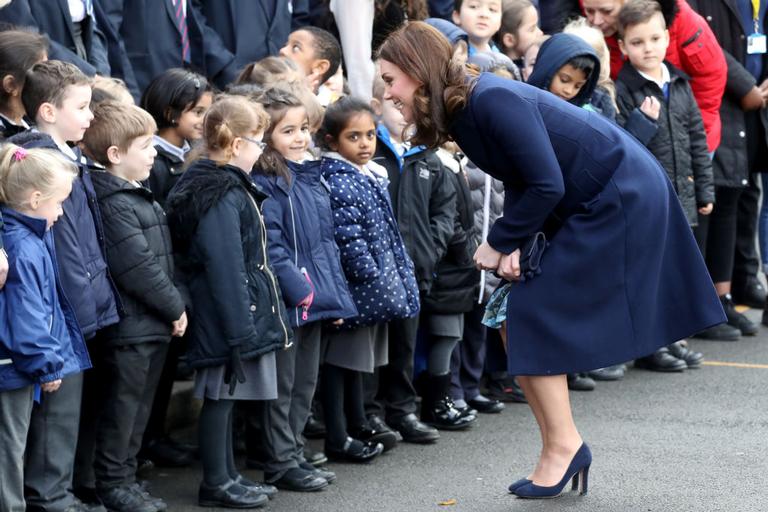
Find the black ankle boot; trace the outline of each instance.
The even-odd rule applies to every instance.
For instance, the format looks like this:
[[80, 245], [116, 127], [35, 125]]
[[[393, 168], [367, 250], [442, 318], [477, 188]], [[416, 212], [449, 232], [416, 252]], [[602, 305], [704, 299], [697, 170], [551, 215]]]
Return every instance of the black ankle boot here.
[[450, 379], [450, 374], [435, 376], [430, 375], [424, 390], [424, 394], [421, 406], [421, 418], [424, 423], [443, 430], [462, 430], [470, 427], [476, 421], [476, 416], [471, 414], [467, 415], [456, 409], [449, 395]]

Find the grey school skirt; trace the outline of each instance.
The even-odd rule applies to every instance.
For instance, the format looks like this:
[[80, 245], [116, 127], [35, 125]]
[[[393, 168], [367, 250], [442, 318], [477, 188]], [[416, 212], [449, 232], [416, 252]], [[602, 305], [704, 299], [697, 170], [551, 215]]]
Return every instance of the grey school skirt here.
[[372, 325], [349, 330], [326, 330], [323, 334], [323, 341], [321, 349], [321, 362], [356, 371], [368, 373], [372, 373], [376, 367], [388, 364], [388, 328], [386, 323]]
[[229, 384], [224, 383], [225, 367], [224, 365], [199, 369], [196, 374], [193, 393], [195, 398], [201, 399], [205, 398], [215, 400], [223, 399], [234, 400], [275, 400], [277, 396], [275, 352], [269, 352], [256, 359], [243, 361], [243, 367], [246, 380], [244, 383], [237, 382], [233, 396], [229, 394]]

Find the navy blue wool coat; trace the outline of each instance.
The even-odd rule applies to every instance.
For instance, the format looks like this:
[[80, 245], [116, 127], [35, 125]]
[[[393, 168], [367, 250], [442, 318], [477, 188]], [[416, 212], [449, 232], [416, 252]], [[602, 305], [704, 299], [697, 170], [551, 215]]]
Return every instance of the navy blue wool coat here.
[[451, 134], [473, 163], [505, 184], [504, 214], [490, 229], [488, 243], [506, 255], [520, 247], [530, 235], [543, 229], [552, 241], [541, 262], [542, 274], [513, 286], [508, 297], [507, 321], [509, 374], [521, 375], [561, 374], [608, 366], [649, 354], [660, 347], [725, 321], [723, 310], [673, 188], [665, 172], [652, 155], [630, 135], [600, 115], [572, 105], [529, 85], [483, 74], [475, 82], [466, 107], [454, 116]]
[[[265, 175], [255, 172], [251, 175], [256, 183], [269, 196], [262, 204], [268, 236], [268, 250], [270, 261], [276, 273], [292, 326], [296, 327], [316, 321], [344, 319], [357, 316], [357, 311], [342, 271], [339, 250], [336, 246], [328, 185], [322, 180], [320, 161], [313, 161], [303, 164], [288, 163], [291, 169], [290, 183], [282, 177]], [[302, 317], [302, 307], [296, 306], [313, 291], [313, 301], [307, 312], [306, 321]]]
[[322, 171], [331, 188], [331, 200], [336, 240], [341, 252], [341, 263], [359, 314], [357, 318], [344, 324], [348, 327], [367, 325], [415, 316], [419, 311], [419, 291], [414, 272], [414, 265], [407, 253], [393, 214], [386, 186], [363, 174], [346, 161], [323, 157], [322, 162]]

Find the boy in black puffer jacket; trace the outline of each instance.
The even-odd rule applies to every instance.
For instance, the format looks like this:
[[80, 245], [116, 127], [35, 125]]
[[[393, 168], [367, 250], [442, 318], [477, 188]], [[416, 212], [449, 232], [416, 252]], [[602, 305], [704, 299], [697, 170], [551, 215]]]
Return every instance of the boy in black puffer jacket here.
[[93, 173], [92, 178], [103, 216], [108, 265], [117, 284], [126, 313], [118, 324], [109, 327], [101, 334], [104, 342], [100, 347], [97, 370], [102, 378], [103, 394], [96, 418], [91, 418], [98, 425], [95, 440], [94, 467], [96, 490], [99, 497], [110, 510], [143, 511], [164, 510], [162, 501], [140, 492], [135, 479], [137, 455], [171, 337], [183, 335], [187, 324], [184, 299], [173, 283], [173, 249], [165, 215], [159, 204], [153, 201], [151, 192], [138, 183], [148, 177], [156, 152], [151, 142], [156, 126], [151, 116], [137, 107], [106, 101], [97, 107], [94, 119], [84, 138], [85, 150], [93, 159], [107, 168], [106, 172]]

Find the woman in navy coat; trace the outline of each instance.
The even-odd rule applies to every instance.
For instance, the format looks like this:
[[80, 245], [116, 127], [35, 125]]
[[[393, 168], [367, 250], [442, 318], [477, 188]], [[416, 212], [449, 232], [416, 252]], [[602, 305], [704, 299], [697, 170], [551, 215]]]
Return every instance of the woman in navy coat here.
[[[572, 477], [585, 494], [592, 456], [573, 422], [565, 374], [608, 366], [649, 354], [662, 346], [726, 320], [672, 185], [652, 155], [629, 135], [599, 115], [567, 103], [542, 90], [487, 74], [469, 80], [461, 66], [451, 62], [451, 47], [435, 29], [416, 21], [392, 34], [380, 49], [382, 79], [386, 85], [384, 99], [392, 99], [417, 130], [412, 143], [434, 146], [452, 137], [476, 165], [505, 184], [504, 214], [491, 228], [487, 241], [474, 254], [477, 267], [493, 271], [514, 284], [509, 292], [506, 311], [509, 373], [518, 377], [541, 430], [543, 446], [538, 465], [531, 475], [512, 484], [509, 491], [523, 498], [556, 497]], [[541, 274], [521, 281], [520, 249], [535, 233], [544, 231], [551, 242], [540, 262]]]

